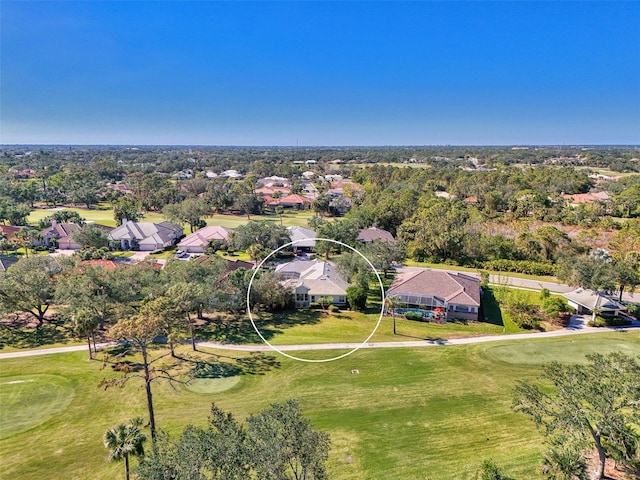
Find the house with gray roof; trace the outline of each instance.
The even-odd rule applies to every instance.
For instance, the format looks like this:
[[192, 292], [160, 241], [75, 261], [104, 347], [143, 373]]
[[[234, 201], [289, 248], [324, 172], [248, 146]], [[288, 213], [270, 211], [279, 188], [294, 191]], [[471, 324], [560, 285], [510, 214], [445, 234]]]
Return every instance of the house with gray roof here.
[[1, 274], [5, 272], [19, 260], [17, 256], [13, 255], [0, 255], [0, 274]]
[[436, 311], [444, 313], [447, 320], [478, 320], [480, 304], [480, 280], [475, 277], [458, 273], [452, 273], [444, 271], [425, 269], [417, 269], [397, 276], [386, 293], [386, 297], [395, 297], [403, 307], [422, 310], [426, 312]]
[[569, 306], [576, 309], [578, 314], [591, 314], [594, 319], [597, 312], [604, 315], [618, 315], [622, 312], [627, 310], [625, 306], [604, 293], [588, 289], [579, 288], [573, 291], [562, 295], [567, 298]]
[[378, 228], [374, 226], [373, 227], [366, 229], [361, 230], [358, 235], [357, 241], [363, 243], [368, 243], [376, 241], [384, 241], [395, 242], [395, 239], [391, 233], [383, 229]]
[[109, 240], [113, 242], [119, 243], [122, 250], [132, 250], [151, 251], [167, 247], [175, 244], [179, 238], [183, 237], [183, 228], [169, 222], [162, 222], [157, 224], [149, 222], [136, 222], [128, 220], [111, 231], [108, 236]]
[[315, 248], [317, 234], [315, 231], [299, 226], [291, 226], [287, 228], [291, 241], [296, 242], [292, 247], [296, 250], [311, 251]]
[[311, 261], [294, 261], [279, 265], [276, 269], [276, 273], [280, 274], [283, 280], [282, 285], [286, 288], [294, 292], [296, 308], [308, 308], [311, 303], [318, 302], [321, 298], [328, 299], [330, 304], [347, 305], [346, 290], [350, 285], [338, 274], [333, 264], [317, 260]]
[[229, 241], [229, 236], [233, 229], [228, 228], [221, 226], [209, 225], [198, 230], [183, 238], [178, 244], [179, 249], [189, 253], [203, 253], [213, 241], [220, 244], [225, 244]]

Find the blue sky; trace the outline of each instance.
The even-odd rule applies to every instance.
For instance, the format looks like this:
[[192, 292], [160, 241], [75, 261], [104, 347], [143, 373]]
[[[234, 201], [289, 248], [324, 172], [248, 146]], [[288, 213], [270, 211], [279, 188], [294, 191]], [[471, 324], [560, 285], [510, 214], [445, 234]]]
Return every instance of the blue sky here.
[[271, 2], [19, 1], [3, 0], [0, 4], [1, 38], [0, 143], [264, 145], [414, 145], [467, 144], [640, 144], [640, 2]]

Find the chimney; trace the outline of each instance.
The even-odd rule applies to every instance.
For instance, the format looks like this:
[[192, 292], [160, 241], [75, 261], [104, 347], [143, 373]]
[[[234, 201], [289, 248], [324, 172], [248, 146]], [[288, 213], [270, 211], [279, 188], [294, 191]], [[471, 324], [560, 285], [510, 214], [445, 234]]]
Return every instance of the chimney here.
[[54, 227], [58, 224], [57, 220], [53, 219], [51, 222], [51, 226]]

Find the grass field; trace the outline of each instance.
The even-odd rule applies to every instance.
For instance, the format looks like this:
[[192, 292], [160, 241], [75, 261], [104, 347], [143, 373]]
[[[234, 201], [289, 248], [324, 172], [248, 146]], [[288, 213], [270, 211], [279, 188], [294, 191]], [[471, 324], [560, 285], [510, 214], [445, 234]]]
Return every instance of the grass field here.
[[[61, 207], [56, 210], [64, 209], [76, 212], [87, 221], [115, 227], [116, 223], [114, 219], [113, 210], [110, 204], [105, 203], [101, 203], [90, 209]], [[313, 212], [308, 211], [292, 211], [284, 213], [281, 218], [277, 215], [273, 214], [269, 215], [252, 215], [251, 220], [263, 220], [277, 222], [282, 221], [283, 226], [307, 226], [307, 221], [313, 216]], [[248, 222], [247, 216], [216, 214], [205, 218], [208, 225], [219, 225], [231, 228], [235, 228]], [[56, 211], [49, 209], [41, 208], [31, 212], [27, 219], [29, 224], [36, 226], [39, 221], [48, 216], [52, 215]], [[161, 213], [151, 212], [147, 212], [144, 216], [141, 221], [158, 223], [167, 220]], [[185, 232], [189, 233], [188, 228], [185, 228]]]
[[[552, 358], [562, 361], [581, 361], [587, 352], [620, 350], [640, 355], [640, 331], [587, 335], [565, 338], [444, 347], [362, 350], [344, 359], [330, 363], [306, 364], [279, 357], [261, 356], [262, 374], [198, 381], [196, 385], [173, 388], [162, 381], [153, 385], [158, 426], [175, 434], [187, 423], [205, 425], [211, 401], [241, 418], [265, 408], [270, 403], [296, 397], [315, 426], [329, 432], [333, 441], [328, 468], [331, 480], [463, 479], [471, 479], [483, 459], [493, 458], [509, 476], [520, 479], [539, 479], [541, 437], [527, 418], [511, 411], [511, 391], [517, 379], [534, 378], [540, 371], [540, 362]], [[140, 383], [129, 383], [124, 387], [105, 390], [97, 387], [99, 380], [116, 376], [107, 365], [86, 359], [86, 351], [77, 353], [0, 360], [0, 391], [5, 395], [6, 382], [33, 380], [34, 386], [13, 393], [11, 414], [2, 430], [10, 433], [0, 440], [1, 479], [59, 478], [64, 479], [121, 479], [123, 465], [107, 462], [101, 438], [107, 428], [138, 415], [145, 416], [144, 394]], [[25, 430], [12, 420], [26, 417], [23, 409], [29, 409], [30, 392], [51, 383], [52, 376], [75, 392], [55, 402], [62, 410]], [[308, 353], [322, 357], [326, 352]], [[229, 357], [229, 352], [216, 352]]]

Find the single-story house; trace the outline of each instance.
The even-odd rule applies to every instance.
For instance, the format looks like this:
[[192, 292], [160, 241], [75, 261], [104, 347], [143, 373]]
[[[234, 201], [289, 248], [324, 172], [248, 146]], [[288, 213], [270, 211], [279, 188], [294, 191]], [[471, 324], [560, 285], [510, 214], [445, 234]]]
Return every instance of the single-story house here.
[[121, 250], [137, 249], [144, 251], [151, 251], [174, 245], [183, 235], [183, 227], [167, 222], [162, 222], [158, 224], [147, 222], [136, 222], [128, 220], [111, 231], [108, 236], [109, 240], [113, 242], [119, 242]]
[[461, 319], [466, 320], [478, 320], [481, 299], [480, 294], [480, 280], [475, 277], [458, 273], [452, 273], [438, 270], [420, 269], [415, 271], [411, 271], [397, 276], [386, 293], [386, 297], [394, 297], [401, 303], [403, 307], [422, 310], [427, 312], [438, 311], [445, 314], [447, 320]]
[[581, 204], [586, 204], [600, 202], [607, 202], [611, 200], [611, 196], [605, 191], [601, 191], [599, 192], [592, 192], [579, 194], [575, 194], [571, 195], [562, 193], [564, 194], [560, 195], [570, 203], [568, 204], [575, 206]]
[[73, 239], [72, 234], [82, 228], [74, 223], [59, 223], [55, 220], [53, 220], [51, 226], [41, 231], [39, 237], [36, 241], [37, 244], [48, 247], [56, 247], [63, 250], [77, 250], [83, 247]]
[[209, 225], [211, 226], [206, 226], [184, 237], [178, 244], [179, 249], [189, 253], [204, 253], [211, 242], [218, 242], [221, 244], [227, 243], [229, 239], [229, 234], [234, 230], [223, 226], [219, 226]]
[[315, 248], [317, 234], [315, 231], [299, 226], [291, 226], [287, 228], [291, 241], [297, 241], [298, 243], [294, 244], [293, 246], [294, 250], [311, 251]]
[[6, 272], [10, 267], [17, 263], [19, 259], [16, 255], [0, 255], [0, 273]]
[[573, 291], [562, 295], [567, 298], [569, 306], [576, 309], [578, 314], [591, 314], [594, 318], [597, 312], [604, 315], [617, 315], [622, 311], [627, 311], [625, 306], [604, 293], [588, 289], [579, 288]]
[[376, 241], [387, 241], [394, 242], [396, 241], [392, 234], [385, 230], [373, 226], [373, 227], [366, 229], [361, 230], [358, 235], [357, 241], [363, 243], [368, 243]]
[[279, 205], [286, 208], [298, 208], [300, 209], [309, 207], [313, 201], [311, 198], [302, 195], [296, 194], [291, 194], [279, 199]]
[[321, 298], [328, 299], [331, 304], [343, 305], [347, 304], [346, 291], [349, 285], [337, 272], [334, 266], [330, 263], [318, 260], [310, 261], [303, 261], [297, 260], [277, 266], [275, 271], [283, 277], [282, 283], [284, 287], [293, 291], [295, 298], [295, 305], [299, 308], [307, 308], [311, 303], [318, 302]]

